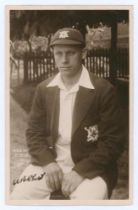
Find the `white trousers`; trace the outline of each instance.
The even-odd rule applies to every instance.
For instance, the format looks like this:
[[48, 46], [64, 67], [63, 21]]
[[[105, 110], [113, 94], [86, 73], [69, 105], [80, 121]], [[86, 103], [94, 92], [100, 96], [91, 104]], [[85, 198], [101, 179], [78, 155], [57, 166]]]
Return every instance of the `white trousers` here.
[[[42, 167], [31, 165], [29, 165], [23, 172], [18, 180], [15, 180], [15, 185], [12, 193], [11, 194], [11, 199], [16, 200], [36, 200], [49, 199], [52, 191], [47, 185], [46, 182], [46, 175], [43, 170]], [[104, 180], [100, 177], [96, 177], [96, 178], [89, 180], [91, 179], [84, 179], [82, 183], [76, 188], [76, 190], [71, 193], [70, 198], [72, 200], [99, 200], [108, 199], [108, 191], [107, 186]]]

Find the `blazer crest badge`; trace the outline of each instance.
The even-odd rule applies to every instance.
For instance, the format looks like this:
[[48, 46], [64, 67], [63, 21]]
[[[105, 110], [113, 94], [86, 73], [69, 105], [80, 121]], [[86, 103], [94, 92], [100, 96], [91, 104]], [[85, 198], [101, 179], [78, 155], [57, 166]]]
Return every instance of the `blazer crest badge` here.
[[98, 127], [98, 125], [93, 125], [95, 126], [84, 127], [84, 130], [87, 131], [87, 140], [85, 141], [89, 142], [92, 141], [93, 142], [97, 141], [99, 136]]

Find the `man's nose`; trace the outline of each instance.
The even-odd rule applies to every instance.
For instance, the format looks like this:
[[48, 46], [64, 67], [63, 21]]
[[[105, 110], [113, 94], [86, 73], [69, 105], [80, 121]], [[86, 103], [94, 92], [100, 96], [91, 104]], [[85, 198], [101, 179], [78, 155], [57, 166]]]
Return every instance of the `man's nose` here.
[[68, 58], [66, 54], [63, 54], [62, 59], [62, 63], [67, 63], [68, 62]]

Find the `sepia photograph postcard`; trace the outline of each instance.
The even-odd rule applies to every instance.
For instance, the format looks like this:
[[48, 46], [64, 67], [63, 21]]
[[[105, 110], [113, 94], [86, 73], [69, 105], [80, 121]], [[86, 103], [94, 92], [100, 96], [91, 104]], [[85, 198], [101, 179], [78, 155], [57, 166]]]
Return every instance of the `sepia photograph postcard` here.
[[94, 6], [50, 6], [6, 5], [5, 10], [5, 21], [6, 29], [5, 33], [6, 49], [6, 141], [6, 172], [6, 204], [11, 205], [129, 205], [133, 203], [133, 159], [132, 110], [133, 95], [132, 91], [133, 77], [132, 53], [133, 49], [133, 6], [122, 5]]

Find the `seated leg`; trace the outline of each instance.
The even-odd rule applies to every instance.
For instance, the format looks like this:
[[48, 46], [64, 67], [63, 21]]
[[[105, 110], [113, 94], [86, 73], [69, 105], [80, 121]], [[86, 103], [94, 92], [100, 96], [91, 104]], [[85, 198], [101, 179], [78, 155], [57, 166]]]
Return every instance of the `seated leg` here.
[[51, 189], [49, 189], [46, 183], [46, 175], [43, 170], [42, 167], [31, 165], [29, 165], [23, 172], [18, 180], [14, 180], [14, 185], [15, 185], [12, 193], [11, 194], [11, 199], [18, 200], [33, 200], [46, 199], [50, 199]]
[[108, 199], [108, 192], [107, 185], [104, 180], [100, 177], [96, 177], [96, 178], [89, 180], [91, 179], [85, 179], [70, 196], [70, 199], [73, 200], [103, 200]]

